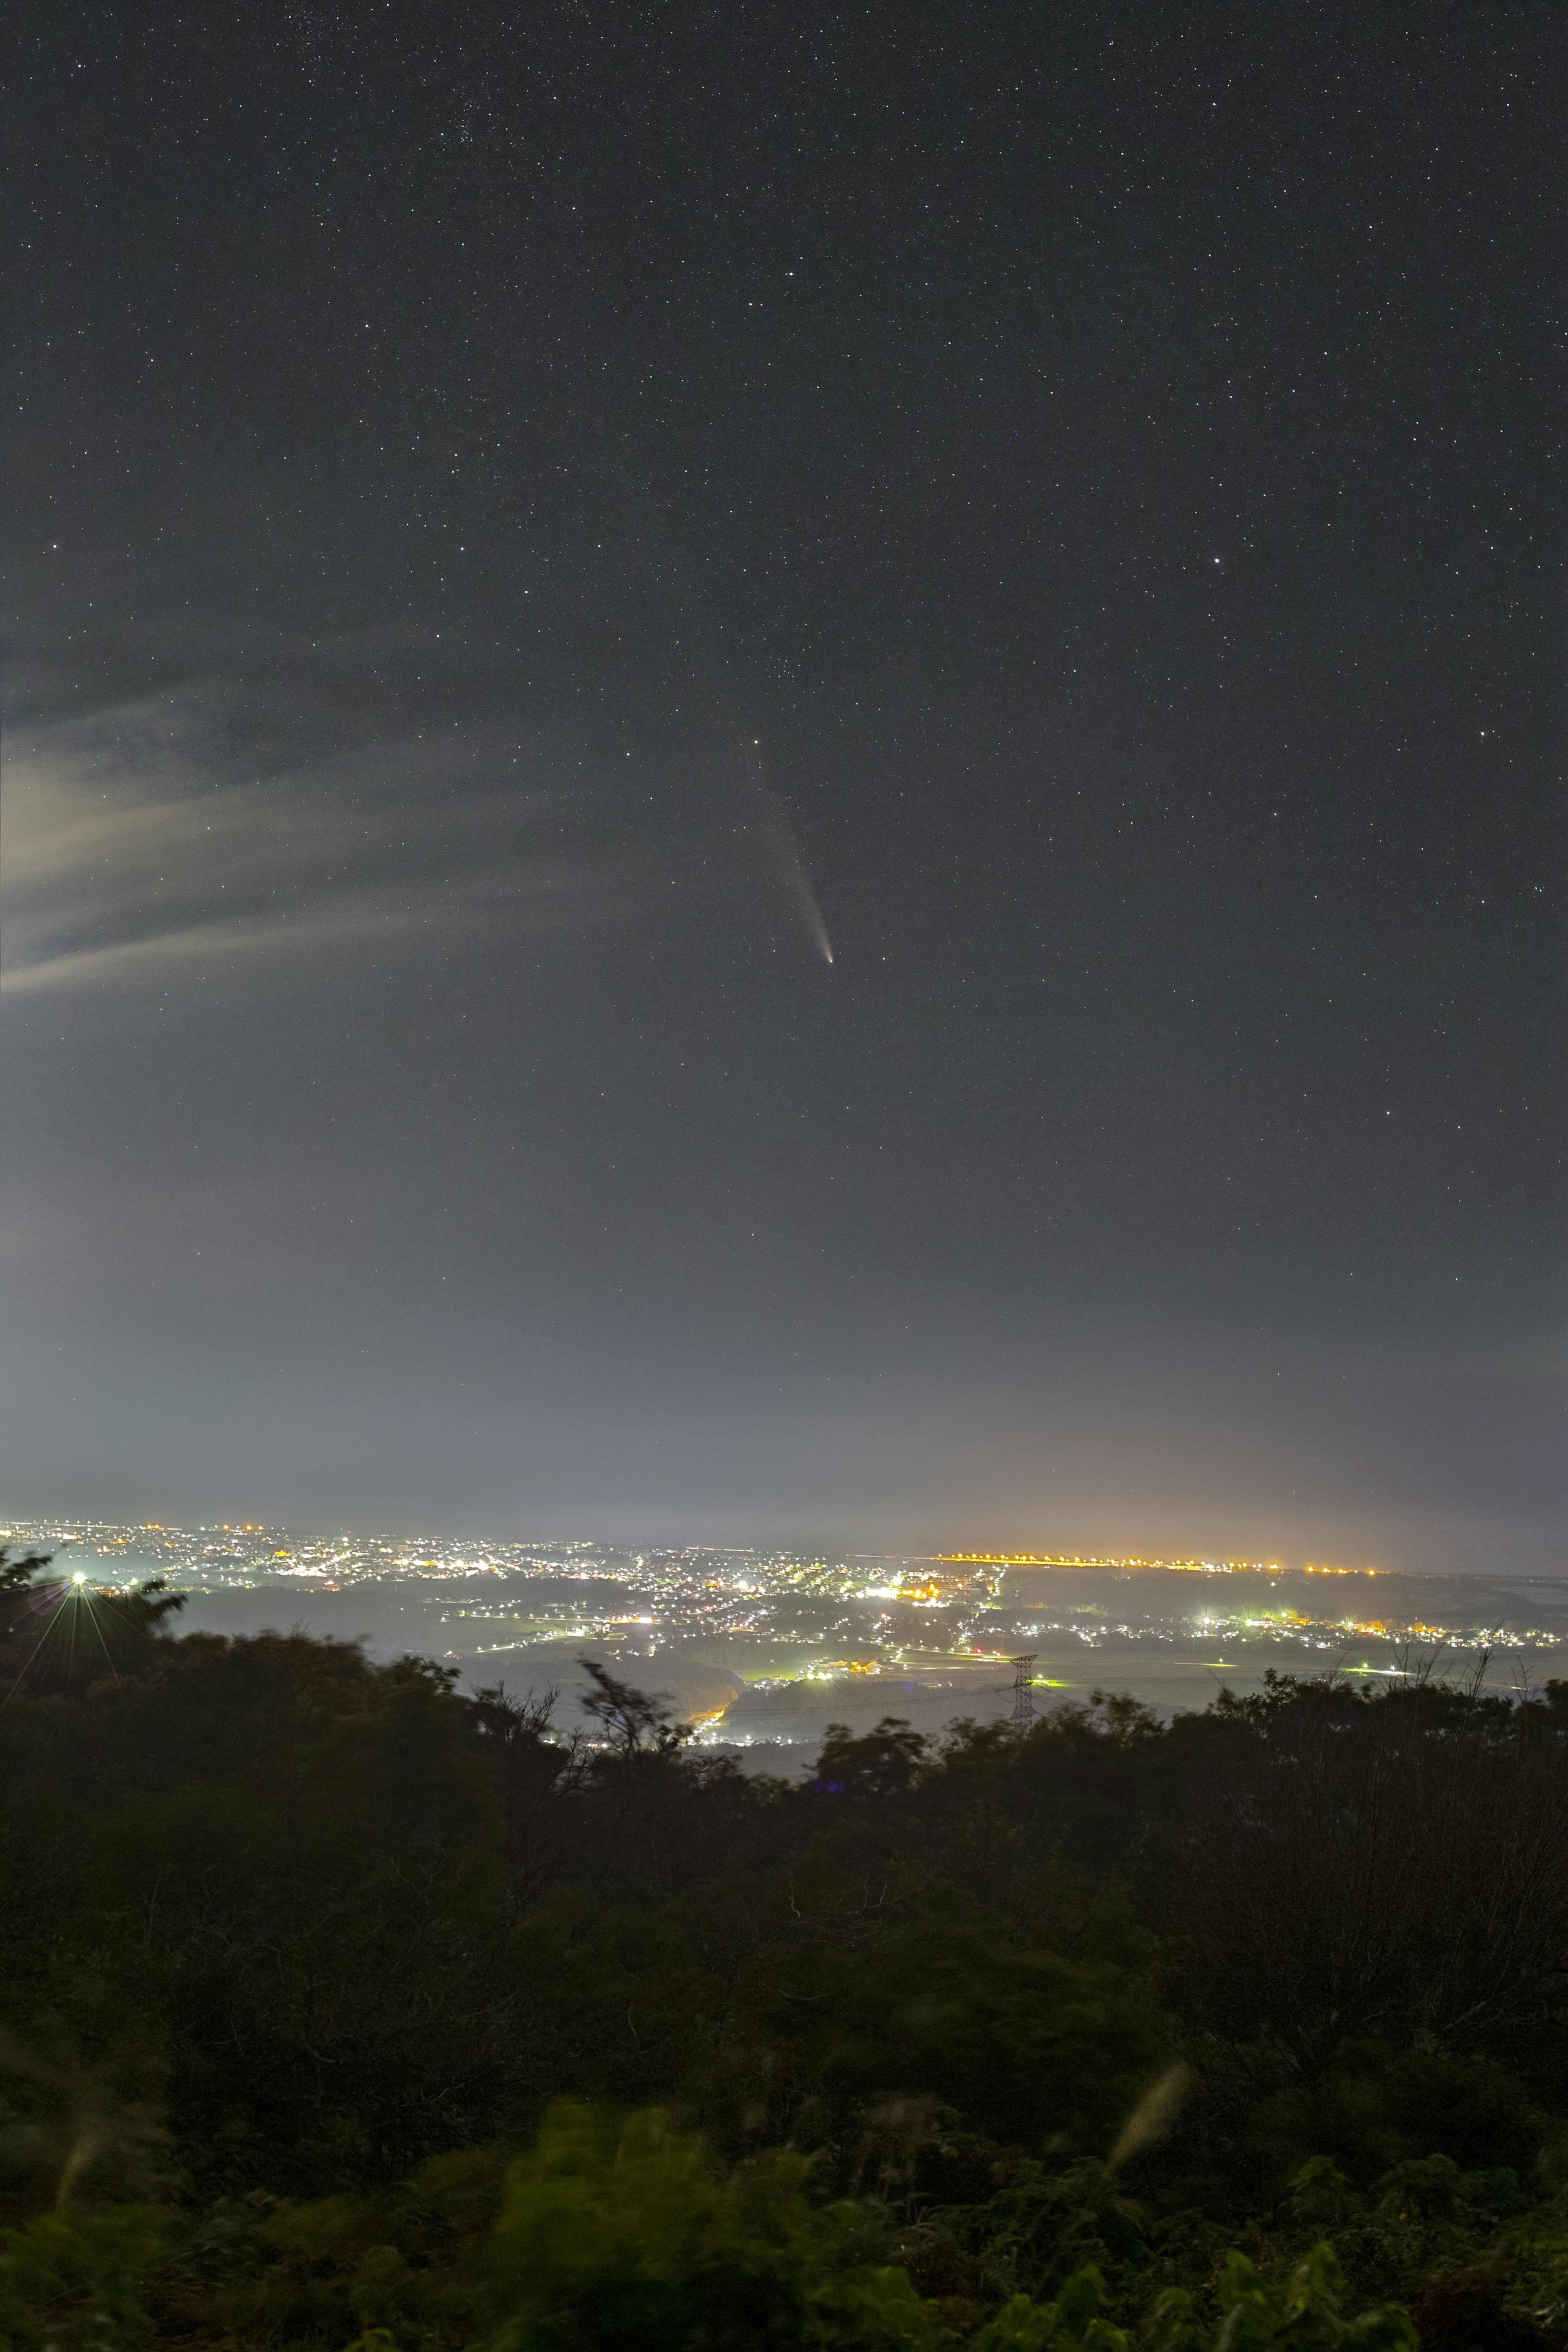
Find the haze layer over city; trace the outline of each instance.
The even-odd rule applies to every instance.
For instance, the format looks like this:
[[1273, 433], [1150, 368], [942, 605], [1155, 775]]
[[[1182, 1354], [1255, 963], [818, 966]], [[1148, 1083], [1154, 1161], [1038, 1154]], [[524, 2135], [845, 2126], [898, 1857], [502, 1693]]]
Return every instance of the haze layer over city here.
[[1568, 1578], [1394, 1573], [1365, 1566], [1259, 1560], [877, 1556], [842, 1552], [446, 1537], [304, 1536], [258, 1525], [186, 1528], [80, 1523], [19, 1526], [0, 1538], [52, 1554], [56, 1574], [116, 1587], [159, 1577], [184, 1599], [179, 1630], [231, 1634], [302, 1629], [327, 1639], [363, 1642], [372, 1656], [424, 1655], [454, 1669], [467, 1688], [500, 1685], [520, 1699], [554, 1692], [558, 1730], [577, 1728], [585, 1657], [670, 1703], [700, 1747], [726, 1748], [752, 1768], [794, 1772], [814, 1758], [830, 1721], [864, 1731], [889, 1714], [935, 1734], [960, 1719], [1025, 1718], [1106, 1692], [1131, 1694], [1163, 1716], [1259, 1688], [1267, 1673], [1344, 1676], [1363, 1687], [1433, 1675], [1518, 1695], [1568, 1673]]

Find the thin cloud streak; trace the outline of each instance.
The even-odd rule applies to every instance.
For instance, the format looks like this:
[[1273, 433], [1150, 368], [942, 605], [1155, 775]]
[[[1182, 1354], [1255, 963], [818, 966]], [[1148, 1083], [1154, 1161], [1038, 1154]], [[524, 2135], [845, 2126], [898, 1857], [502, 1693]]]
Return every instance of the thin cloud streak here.
[[291, 961], [324, 954], [369, 938], [383, 940], [429, 927], [437, 919], [432, 910], [381, 908], [284, 913], [269, 919], [225, 919], [102, 948], [74, 950], [0, 972], [0, 991], [7, 999], [113, 982], [158, 982], [195, 965], [207, 966], [270, 957]]
[[506, 926], [508, 936], [564, 927], [623, 908], [637, 880], [626, 857], [589, 859], [532, 845], [549, 793], [494, 786], [518, 754], [496, 739], [453, 747], [419, 739], [366, 746], [314, 765], [260, 775], [213, 715], [211, 689], [164, 703], [112, 709], [56, 728], [34, 727], [7, 763], [4, 814], [4, 993], [8, 1001], [108, 985], [159, 984], [236, 967], [297, 968], [350, 947]]

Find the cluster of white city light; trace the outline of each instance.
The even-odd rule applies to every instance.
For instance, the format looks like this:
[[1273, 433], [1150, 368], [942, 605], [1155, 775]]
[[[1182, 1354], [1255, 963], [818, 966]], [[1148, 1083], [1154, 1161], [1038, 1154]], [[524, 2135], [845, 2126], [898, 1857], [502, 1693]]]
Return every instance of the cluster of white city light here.
[[[1359, 1607], [1331, 1611], [1315, 1605], [1325, 1587], [1294, 1580], [1347, 1575], [1314, 1563], [1289, 1570], [1277, 1563], [968, 1553], [923, 1558], [815, 1554], [760, 1548], [606, 1544], [582, 1538], [536, 1539], [349, 1534], [305, 1536], [252, 1521], [189, 1528], [73, 1521], [0, 1527], [0, 1542], [55, 1554], [56, 1572], [104, 1586], [163, 1576], [176, 1591], [218, 1593], [275, 1588], [287, 1580], [313, 1593], [395, 1585], [437, 1614], [444, 1654], [479, 1659], [539, 1646], [592, 1642], [636, 1658], [701, 1639], [732, 1645], [734, 1670], [753, 1686], [890, 1673], [940, 1675], [1003, 1662], [1026, 1641], [1103, 1650], [1198, 1641], [1210, 1650], [1243, 1644], [1359, 1656], [1352, 1645], [1376, 1643], [1387, 1657], [1377, 1672], [1402, 1673], [1401, 1647], [1542, 1650], [1559, 1645], [1556, 1628], [1467, 1620], [1460, 1607], [1442, 1608], [1441, 1579], [1424, 1579], [1419, 1612], [1381, 1606], [1393, 1589], [1383, 1577]], [[1268, 1591], [1247, 1578], [1228, 1590], [1250, 1607], [1183, 1606], [1168, 1570], [1199, 1568], [1227, 1576], [1262, 1572]], [[1119, 1570], [1117, 1616], [1071, 1591], [1085, 1570]], [[1061, 1595], [1048, 1615], [1037, 1608], [1040, 1575], [1056, 1570]]]

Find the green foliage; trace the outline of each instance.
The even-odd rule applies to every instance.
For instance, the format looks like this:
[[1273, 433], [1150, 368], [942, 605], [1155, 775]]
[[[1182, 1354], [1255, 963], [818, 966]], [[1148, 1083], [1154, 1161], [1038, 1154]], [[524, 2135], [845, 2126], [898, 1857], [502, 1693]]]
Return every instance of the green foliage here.
[[500, 2208], [507, 2158], [500, 2149], [481, 2149], [429, 2160], [405, 2183], [376, 2192], [291, 2204], [263, 2199], [219, 2208], [202, 2241], [190, 2250], [195, 2269], [214, 2281], [213, 2309], [240, 2344], [301, 2343], [336, 2347], [355, 2328], [363, 2335], [388, 2329], [407, 2344], [467, 2344], [479, 2324], [479, 2278], [485, 2243]]
[[[1436, 2154], [1399, 2163], [1363, 2191], [1327, 2157], [1314, 2158], [1298, 2173], [1280, 2213], [1280, 2238], [1300, 2247], [1328, 2234], [1359, 2292], [1369, 2296], [1413, 2301], [1432, 2283], [1479, 2271], [1497, 2272], [1501, 2252], [1524, 2283], [1521, 2223], [1531, 2219], [1528, 2199], [1517, 2175], [1506, 2167], [1464, 2172], [1447, 2156]], [[1538, 2289], [1527, 2298], [1537, 2309], [1551, 2297]]]
[[1177, 2289], [1163, 2294], [1135, 2335], [1113, 2323], [1107, 2315], [1105, 2281], [1097, 2268], [1088, 2264], [1068, 2279], [1055, 2303], [1042, 2305], [1018, 2294], [973, 2336], [968, 2352], [1134, 2352], [1135, 2343], [1153, 2352], [1266, 2352], [1266, 2347], [1287, 2346], [1307, 2352], [1416, 2352], [1416, 2333], [1405, 2313], [1385, 2308], [1346, 2318], [1343, 2310], [1343, 2285], [1332, 2248], [1322, 2243], [1283, 2281], [1269, 2282], [1238, 2252], [1228, 2255], [1216, 2284], [1217, 2317], [1198, 2318], [1191, 2296]]
[[796, 1977], [763, 2026], [792, 2062], [792, 2076], [815, 2106], [794, 2120], [815, 2138], [846, 2132], [847, 2116], [884, 2106], [892, 2096], [918, 2094], [963, 2112], [996, 2140], [1034, 2149], [1107, 2150], [1140, 2092], [1170, 2056], [1171, 2031], [1145, 1983], [1113, 1965], [1068, 1962], [1052, 1954], [1021, 1949], [976, 1931], [912, 1924], [900, 1938], [821, 1951]]
[[49, 2205], [61, 2209], [88, 2200], [147, 2201], [173, 2187], [171, 2150], [161, 2103], [163, 2070], [157, 2053], [135, 2021], [112, 2021], [95, 2056], [89, 2057], [60, 2015], [45, 2011], [33, 2018], [26, 2039], [0, 2029], [0, 2211], [16, 2218]]
[[148, 2274], [160, 2257], [166, 2239], [165, 2217], [154, 2210], [120, 2205], [99, 2212], [51, 2211], [0, 2236], [0, 2341], [12, 2347], [38, 2347], [48, 2352], [106, 2352], [140, 2344], [149, 2330], [142, 2294]]
[[960, 2242], [973, 2251], [986, 2299], [1049, 2297], [1079, 2271], [1144, 2283], [1154, 2274], [1148, 2217], [1105, 2164], [1089, 2158], [1063, 2167], [1026, 2159], [996, 2166], [994, 2192], [981, 2205], [948, 2210], [942, 2217]]
[[1104, 2316], [1105, 2285], [1099, 2271], [1090, 2264], [1077, 2272], [1067, 2283], [1055, 2303], [1041, 2305], [1024, 2294], [1014, 2297], [973, 2339], [969, 2352], [1132, 2352], [1133, 2337]]
[[1257, 2153], [1283, 2168], [1297, 2166], [1313, 2151], [1332, 2156], [1349, 2175], [1365, 2186], [1399, 2162], [1439, 2153], [1465, 2170], [1507, 2168], [1526, 2174], [1541, 2150], [1547, 2122], [1523, 2082], [1509, 2069], [1482, 2057], [1423, 2044], [1403, 2050], [1381, 2042], [1358, 2041], [1340, 2046], [1315, 2082], [1295, 2077], [1257, 2103], [1248, 2133]]
[[1146, 2340], [1152, 2352], [1261, 2352], [1267, 2347], [1284, 2345], [1305, 2352], [1417, 2352], [1416, 2331], [1403, 2310], [1379, 2309], [1346, 2316], [1343, 2281], [1331, 2246], [1318, 2244], [1284, 2281], [1265, 2280], [1246, 2255], [1235, 2252], [1226, 2258], [1216, 2284], [1218, 2325], [1205, 2326], [1194, 2318], [1191, 2299], [1179, 2292], [1167, 2293], [1155, 2311]]
[[890, 1718], [862, 1738], [835, 1730], [805, 1784], [753, 1781], [690, 1754], [667, 1708], [600, 1668], [592, 1675], [596, 1738], [558, 1738], [543, 1706], [461, 1696], [446, 1672], [297, 1638], [176, 1639], [161, 1594], [95, 1595], [100, 1650], [73, 1641], [47, 1560], [0, 1561], [0, 1640], [11, 1685], [0, 1743], [0, 2343], [374, 2352], [573, 2352], [613, 2345], [1054, 2347], [1408, 2345], [1395, 2304], [1418, 2312], [1430, 2352], [1568, 2343], [1568, 1710], [1558, 1696], [1518, 1707], [1432, 1688], [1380, 1698], [1286, 1681], [1168, 1727], [1104, 1694], [1031, 1727], [962, 1727], [942, 1746]]
[[911, 2347], [933, 2340], [931, 2323], [901, 2272], [868, 2259], [866, 2226], [853, 2210], [815, 2208], [806, 2196], [807, 2167], [802, 2158], [777, 2151], [723, 2174], [713, 2168], [701, 2143], [657, 2113], [634, 2116], [617, 2129], [587, 2108], [561, 2106], [552, 2111], [534, 2152], [513, 2165], [486, 2263], [486, 2299], [499, 2324], [494, 2352], [605, 2352], [700, 2344], [712, 2350], [804, 2344]]

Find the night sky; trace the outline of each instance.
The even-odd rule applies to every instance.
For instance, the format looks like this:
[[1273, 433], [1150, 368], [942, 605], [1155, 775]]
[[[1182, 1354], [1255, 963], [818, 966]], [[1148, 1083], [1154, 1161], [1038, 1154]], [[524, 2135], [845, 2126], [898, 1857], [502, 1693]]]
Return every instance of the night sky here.
[[1563, 1528], [1561, 675], [1559, 13], [1552, 6], [659, 5], [76, 7], [48, 0], [16, 11], [6, 62], [1, 1507], [100, 1516], [853, 1545], [1181, 1549], [1432, 1566], [1553, 1564]]

